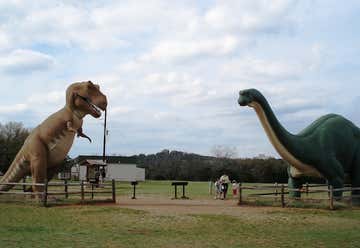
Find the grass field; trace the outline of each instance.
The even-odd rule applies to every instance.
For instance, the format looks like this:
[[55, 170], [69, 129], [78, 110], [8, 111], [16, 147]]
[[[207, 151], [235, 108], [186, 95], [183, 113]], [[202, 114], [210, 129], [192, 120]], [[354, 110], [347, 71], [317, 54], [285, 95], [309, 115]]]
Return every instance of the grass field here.
[[[311, 209], [252, 206], [236, 206], [236, 200], [220, 201], [213, 200], [208, 194], [208, 183], [193, 182], [188, 186], [187, 193], [191, 200], [171, 201], [171, 205], [166, 206], [163, 211], [151, 211], [134, 209], [131, 202], [139, 202], [143, 198], [151, 199], [160, 203], [152, 208], [161, 208], [161, 199], [169, 199], [173, 194], [170, 183], [165, 181], [152, 181], [139, 184], [138, 190], [138, 200], [124, 200], [130, 197], [130, 184], [117, 184], [118, 204], [100, 205], [73, 205], [47, 208], [19, 203], [0, 203], [0, 247], [155, 247], [159, 248], [166, 247], [360, 247], [360, 209], [343, 209], [332, 211], [321, 209]], [[191, 208], [192, 202], [216, 203], [217, 212], [201, 211], [202, 206], [197, 206], [197, 212], [174, 211], [183, 208]], [[227, 214], [220, 214], [228, 208], [232, 208], [231, 213]], [[129, 207], [121, 205], [126, 201], [130, 203]]]

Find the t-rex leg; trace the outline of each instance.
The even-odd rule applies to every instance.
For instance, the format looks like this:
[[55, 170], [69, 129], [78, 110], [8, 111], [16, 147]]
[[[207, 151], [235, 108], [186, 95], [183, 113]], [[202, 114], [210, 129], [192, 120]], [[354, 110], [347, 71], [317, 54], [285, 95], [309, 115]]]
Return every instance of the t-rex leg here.
[[49, 168], [47, 171], [47, 180], [49, 181], [60, 171], [60, 167], [59, 169], [56, 167], [51, 167], [53, 168]]
[[[44, 146], [40, 141], [38, 142], [34, 142], [33, 148], [30, 152], [31, 156], [30, 161], [30, 165], [33, 183], [36, 184], [40, 183], [44, 183], [47, 178], [47, 160], [46, 151]], [[43, 192], [44, 190], [44, 186], [34, 185], [33, 186], [33, 191], [36, 192]], [[36, 151], [33, 150], [36, 148]], [[39, 144], [34, 144], [37, 143]]]

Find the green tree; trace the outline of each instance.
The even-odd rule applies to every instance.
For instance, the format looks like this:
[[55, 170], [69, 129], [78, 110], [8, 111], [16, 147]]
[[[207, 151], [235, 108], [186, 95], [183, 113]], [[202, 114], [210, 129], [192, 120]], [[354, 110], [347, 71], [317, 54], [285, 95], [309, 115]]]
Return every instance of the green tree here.
[[4, 125], [0, 123], [0, 171], [5, 173], [26, 139], [30, 132], [30, 130], [24, 127], [22, 123], [16, 122], [9, 122]]

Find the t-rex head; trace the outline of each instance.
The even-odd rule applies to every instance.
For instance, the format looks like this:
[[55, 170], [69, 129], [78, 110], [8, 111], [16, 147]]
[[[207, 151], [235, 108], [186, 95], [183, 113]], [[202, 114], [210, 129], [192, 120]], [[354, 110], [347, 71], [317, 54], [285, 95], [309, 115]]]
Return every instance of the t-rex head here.
[[90, 81], [86, 81], [84, 82], [80, 82], [74, 83], [69, 86], [66, 91], [66, 105], [73, 111], [78, 111], [85, 116], [86, 114], [90, 114], [95, 118], [99, 118], [101, 115], [101, 110], [105, 111], [107, 106], [107, 99], [105, 95], [100, 91], [100, 85], [94, 84]]
[[254, 100], [258, 99], [261, 95], [261, 94], [258, 90], [254, 89], [247, 89], [245, 90], [241, 90], [239, 93], [239, 95], [238, 102], [240, 106], [249, 106]]

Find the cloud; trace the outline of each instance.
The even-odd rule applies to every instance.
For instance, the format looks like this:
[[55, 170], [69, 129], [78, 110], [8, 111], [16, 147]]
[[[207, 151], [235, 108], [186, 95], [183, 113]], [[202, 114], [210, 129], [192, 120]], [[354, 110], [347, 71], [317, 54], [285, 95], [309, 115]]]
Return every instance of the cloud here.
[[239, 59], [235, 59], [228, 62], [222, 66], [223, 77], [227, 78], [231, 78], [256, 81], [270, 81], [283, 80], [296, 79], [300, 78], [303, 73], [305, 69], [303, 65], [297, 62], [267, 60], [256, 58], [243, 58]]
[[10, 43], [8, 35], [3, 31], [2, 31], [0, 27], [0, 51], [8, 49], [10, 47]]
[[19, 104], [12, 105], [6, 106], [7, 105], [0, 106], [0, 114], [5, 114], [21, 112], [29, 108], [28, 107], [26, 104], [21, 104], [21, 103]]
[[42, 71], [47, 70], [51, 68], [55, 62], [54, 58], [46, 54], [30, 50], [17, 49], [12, 52], [6, 56], [0, 59], [0, 70], [6, 73], [29, 73], [35, 71]]
[[231, 35], [220, 38], [213, 39], [193, 40], [182, 40], [162, 41], [153, 48], [149, 53], [144, 55], [141, 59], [145, 61], [162, 60], [169, 60], [186, 59], [201, 56], [221, 56], [226, 55], [234, 51], [237, 47], [239, 42], [237, 38]]
[[211, 8], [207, 12], [204, 17], [206, 23], [213, 29], [222, 31], [224, 30], [244, 32], [266, 32], [277, 33], [284, 29], [289, 28], [293, 26], [293, 22], [289, 16], [289, 10], [295, 7], [297, 1], [281, 0], [272, 1], [271, 4], [264, 1], [255, 1], [233, 0], [228, 1], [219, 1]]

